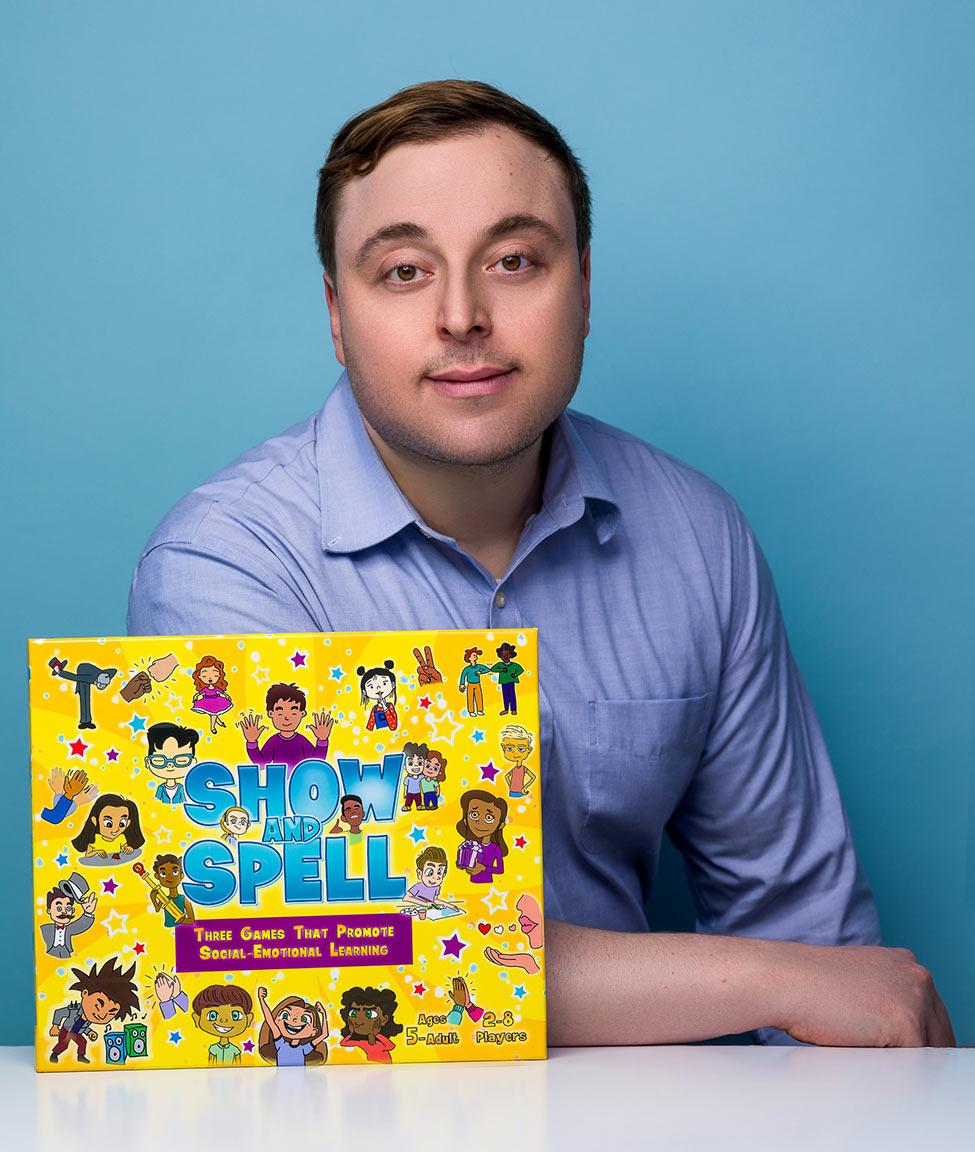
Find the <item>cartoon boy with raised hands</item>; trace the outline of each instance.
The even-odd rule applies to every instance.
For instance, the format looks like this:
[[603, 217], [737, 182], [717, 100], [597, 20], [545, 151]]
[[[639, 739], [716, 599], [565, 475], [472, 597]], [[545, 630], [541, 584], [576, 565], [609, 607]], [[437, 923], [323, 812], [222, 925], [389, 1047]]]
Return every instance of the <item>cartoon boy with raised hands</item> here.
[[314, 744], [298, 730], [307, 713], [307, 699], [305, 693], [295, 684], [276, 683], [270, 687], [266, 695], [266, 714], [276, 732], [259, 746], [260, 735], [267, 729], [256, 712], [244, 713], [237, 725], [244, 736], [248, 758], [256, 765], [283, 764], [292, 769], [306, 759], [327, 759], [330, 733], [334, 722], [330, 712], [313, 713], [312, 721], [306, 726], [315, 738]]

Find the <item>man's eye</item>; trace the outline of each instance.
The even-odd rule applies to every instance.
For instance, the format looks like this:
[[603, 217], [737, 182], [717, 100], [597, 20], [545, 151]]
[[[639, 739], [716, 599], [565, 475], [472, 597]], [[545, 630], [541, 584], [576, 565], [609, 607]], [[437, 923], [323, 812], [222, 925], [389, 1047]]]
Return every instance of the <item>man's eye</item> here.
[[[530, 258], [523, 254], [519, 253], [512, 253], [502, 257], [495, 263], [502, 267], [505, 272], [517, 272], [525, 270], [531, 263]], [[522, 264], [518, 262], [525, 262]]]
[[238, 1022], [241, 1018], [241, 1014], [238, 1010], [234, 1010], [231, 1014], [232, 1021]]
[[[398, 264], [388, 271], [384, 279], [390, 282], [397, 283], [407, 283], [416, 282], [419, 278], [419, 270], [417, 266], [410, 264]], [[375, 690], [379, 688], [378, 682], [374, 682], [369, 686]]]
[[215, 1022], [218, 1018], [216, 1011], [210, 1011], [207, 1015], [207, 1019], [211, 1022]]
[[365, 1014], [367, 1018], [372, 1019], [376, 1018], [377, 1014], [375, 1010], [370, 1009], [366, 1009]]

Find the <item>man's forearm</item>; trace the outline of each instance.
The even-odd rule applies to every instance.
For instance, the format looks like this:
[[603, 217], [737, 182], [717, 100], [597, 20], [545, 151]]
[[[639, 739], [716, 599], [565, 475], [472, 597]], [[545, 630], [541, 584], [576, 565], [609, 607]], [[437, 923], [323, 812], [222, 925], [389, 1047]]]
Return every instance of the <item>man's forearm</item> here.
[[619, 933], [545, 920], [550, 1044], [558, 1046], [682, 1043], [769, 1027], [786, 1031], [799, 1040], [822, 1045], [853, 1046], [952, 1046], [955, 1042], [950, 1020], [930, 975], [907, 949], [867, 946], [828, 946], [740, 937], [657, 933]]
[[555, 1046], [615, 1045], [688, 1042], [778, 1025], [768, 992], [775, 942], [742, 938], [674, 933], [621, 933], [583, 927], [546, 919], [545, 925], [549, 1043]]

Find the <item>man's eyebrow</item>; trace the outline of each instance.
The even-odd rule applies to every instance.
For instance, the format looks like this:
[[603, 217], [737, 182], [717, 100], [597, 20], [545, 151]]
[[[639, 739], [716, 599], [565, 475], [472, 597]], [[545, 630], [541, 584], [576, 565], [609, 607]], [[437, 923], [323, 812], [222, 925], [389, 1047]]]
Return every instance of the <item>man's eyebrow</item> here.
[[[482, 231], [480, 239], [483, 244], [517, 231], [532, 231], [542, 234], [549, 242], [562, 243], [563, 237], [556, 227], [542, 218], [530, 213], [516, 213], [503, 217]], [[358, 270], [364, 266], [372, 252], [379, 246], [390, 241], [403, 240], [425, 241], [429, 239], [429, 232], [419, 224], [409, 221], [400, 221], [382, 227], [370, 235], [359, 248], [354, 260], [354, 267]]]

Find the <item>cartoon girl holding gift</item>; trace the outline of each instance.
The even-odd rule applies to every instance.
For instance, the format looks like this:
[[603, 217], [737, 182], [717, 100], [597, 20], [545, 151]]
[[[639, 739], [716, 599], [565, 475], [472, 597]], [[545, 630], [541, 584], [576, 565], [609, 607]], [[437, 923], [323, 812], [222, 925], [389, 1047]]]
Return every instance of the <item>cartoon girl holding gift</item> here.
[[398, 720], [395, 707], [396, 701], [396, 681], [393, 673], [394, 661], [387, 659], [382, 667], [366, 668], [362, 666], [357, 667], [357, 673], [360, 677], [361, 704], [364, 708], [372, 704], [366, 724], [367, 730], [387, 728], [394, 731], [397, 727]]
[[227, 691], [228, 686], [223, 662], [212, 655], [206, 655], [201, 658], [193, 672], [192, 677], [197, 690], [193, 698], [192, 710], [209, 717], [211, 734], [216, 734], [217, 727], [227, 727], [220, 715], [232, 708], [233, 702]]
[[467, 871], [473, 883], [489, 884], [504, 871], [503, 859], [509, 852], [503, 836], [503, 827], [507, 820], [508, 808], [507, 801], [487, 791], [475, 789], [466, 791], [461, 798], [462, 819], [456, 824], [456, 829], [463, 839], [457, 854], [457, 866]]

